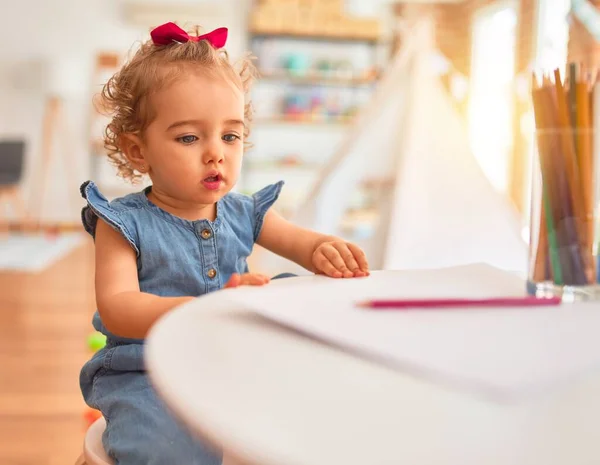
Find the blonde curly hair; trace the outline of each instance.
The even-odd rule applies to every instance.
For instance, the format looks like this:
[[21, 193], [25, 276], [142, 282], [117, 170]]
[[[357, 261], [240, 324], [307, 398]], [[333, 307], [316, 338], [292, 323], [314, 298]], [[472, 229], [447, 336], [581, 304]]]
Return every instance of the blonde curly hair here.
[[[244, 111], [245, 128], [244, 133], [244, 146], [249, 147], [248, 139], [250, 125], [252, 118], [252, 107], [248, 97], [251, 86], [257, 74], [250, 55], [246, 55], [236, 65], [232, 64], [225, 49], [216, 49], [205, 40], [159, 45], [149, 40], [144, 42], [130, 60], [105, 83], [99, 96], [97, 109], [112, 118], [104, 132], [104, 146], [111, 161], [118, 169], [118, 175], [133, 183], [139, 182], [142, 177], [130, 164], [123, 152], [120, 144], [122, 133], [142, 134], [145, 128], [151, 123], [155, 116], [149, 103], [149, 96], [174, 81], [192, 66], [217, 77], [225, 78], [236, 85], [244, 92], [246, 99]], [[192, 32], [199, 35], [197, 26]]]

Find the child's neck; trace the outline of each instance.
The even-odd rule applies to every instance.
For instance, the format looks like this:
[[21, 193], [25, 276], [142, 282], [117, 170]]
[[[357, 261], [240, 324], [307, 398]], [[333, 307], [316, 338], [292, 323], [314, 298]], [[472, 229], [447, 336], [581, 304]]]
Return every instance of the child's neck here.
[[180, 200], [169, 196], [153, 188], [150, 191], [147, 196], [150, 201], [160, 208], [175, 216], [191, 221], [206, 219], [213, 221], [216, 219], [216, 203], [206, 204], [198, 204]]

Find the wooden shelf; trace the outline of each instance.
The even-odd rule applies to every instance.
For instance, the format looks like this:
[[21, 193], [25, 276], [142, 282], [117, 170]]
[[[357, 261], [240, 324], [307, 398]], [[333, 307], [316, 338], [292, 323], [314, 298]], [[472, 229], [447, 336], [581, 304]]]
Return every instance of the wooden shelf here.
[[374, 77], [344, 77], [328, 76], [322, 73], [315, 72], [311, 72], [306, 75], [293, 75], [284, 70], [274, 71], [260, 72], [260, 79], [265, 80], [285, 80], [294, 84], [300, 85], [327, 86], [337, 86], [341, 87], [356, 86], [364, 86], [374, 84], [379, 80]]
[[282, 117], [264, 118], [258, 118], [253, 122], [256, 124], [272, 124], [270, 125], [282, 124], [286, 125], [325, 126], [329, 127], [334, 126], [344, 127], [349, 125], [352, 121], [353, 118], [343, 118], [339, 117], [328, 119], [318, 119], [300, 118], [281, 116]]
[[374, 45], [384, 43], [380, 36], [364, 36], [338, 35], [323, 33], [282, 32], [274, 30], [273, 31], [253, 30], [249, 30], [252, 39], [260, 39], [262, 40], [275, 38], [280, 39], [317, 41], [320, 42], [324, 41], [328, 42], [351, 43], [365, 43], [370, 45]]
[[306, 171], [310, 172], [318, 170], [324, 166], [318, 164], [300, 163], [297, 164], [289, 163], [249, 162], [244, 165], [247, 170], [258, 170], [267, 172], [274, 171], [283, 171], [287, 170], [298, 171]]
[[382, 189], [390, 189], [394, 187], [395, 181], [393, 177], [384, 177], [376, 178], [365, 178], [360, 182], [360, 186], [366, 189], [373, 189], [377, 190]]

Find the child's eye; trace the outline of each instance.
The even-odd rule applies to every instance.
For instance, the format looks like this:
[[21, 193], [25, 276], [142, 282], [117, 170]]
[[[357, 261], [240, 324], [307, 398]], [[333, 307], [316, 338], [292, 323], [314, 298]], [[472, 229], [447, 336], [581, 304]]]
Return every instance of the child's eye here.
[[235, 142], [237, 140], [241, 138], [238, 135], [234, 134], [227, 134], [223, 136], [223, 140], [229, 143]]
[[187, 135], [177, 138], [176, 140], [183, 143], [184, 144], [191, 144], [197, 140], [198, 140], [198, 137], [191, 135]]

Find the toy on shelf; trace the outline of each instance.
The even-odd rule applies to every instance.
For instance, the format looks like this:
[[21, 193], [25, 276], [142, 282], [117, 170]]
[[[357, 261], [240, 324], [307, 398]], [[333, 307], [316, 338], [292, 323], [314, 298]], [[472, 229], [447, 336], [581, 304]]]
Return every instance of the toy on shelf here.
[[336, 78], [347, 79], [351, 79], [355, 77], [355, 72], [351, 62], [347, 60], [341, 60], [334, 64], [333, 67], [335, 74]]
[[329, 60], [325, 59], [321, 59], [317, 61], [316, 60], [314, 67], [317, 75], [325, 77], [327, 77], [331, 76], [332, 72], [332, 62]]
[[296, 94], [288, 94], [283, 98], [282, 113], [284, 119], [293, 120], [302, 120], [307, 111], [307, 104], [306, 99], [304, 96]]
[[339, 97], [335, 95], [329, 95], [326, 101], [326, 116], [330, 119], [334, 119], [339, 117], [342, 113], [342, 109]]
[[325, 104], [324, 100], [321, 96], [316, 94], [311, 97], [310, 102], [310, 112], [312, 119], [321, 119], [325, 111]]
[[352, 106], [352, 105], [346, 108], [342, 114], [341, 117], [347, 119], [351, 119], [353, 118], [359, 113], [360, 109], [357, 105]]
[[279, 160], [279, 164], [285, 166], [299, 166], [305, 164], [301, 159], [300, 155], [294, 154], [283, 155]]
[[295, 53], [296, 54], [291, 54], [283, 58], [283, 67], [290, 75], [295, 76], [307, 76], [309, 69], [309, 59], [307, 55], [303, 54]]
[[381, 70], [379, 68], [375, 67], [371, 67], [363, 71], [361, 78], [367, 81], [373, 81], [378, 80], [381, 74]]
[[345, 99], [340, 95], [329, 93], [325, 93], [317, 89], [317, 91], [301, 93], [288, 93], [282, 99], [280, 119], [288, 121], [313, 122], [344, 122], [353, 117], [358, 112], [358, 105], [354, 103], [341, 104]]
[[[292, 78], [291, 82], [311, 84], [314, 85], [334, 83], [341, 85], [347, 85], [366, 84], [376, 80], [378, 73], [373, 65], [362, 70], [356, 69], [351, 61], [347, 59], [343, 60], [334, 60], [325, 58], [311, 59], [309, 55], [302, 53], [295, 53], [293, 54], [287, 54], [275, 61], [275, 63], [279, 62], [279, 68], [265, 67], [261, 69], [260, 74], [263, 77], [274, 79]], [[296, 78], [305, 78], [299, 80]]]

